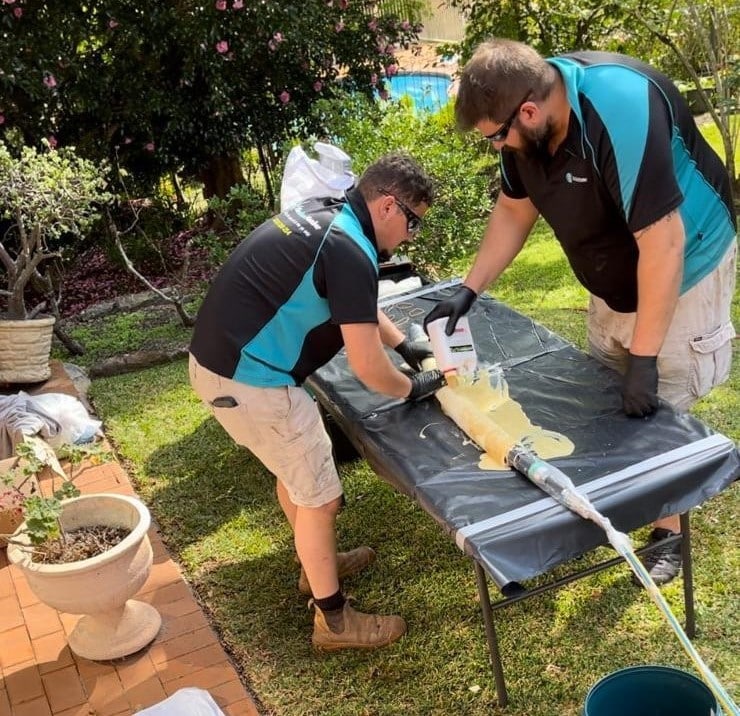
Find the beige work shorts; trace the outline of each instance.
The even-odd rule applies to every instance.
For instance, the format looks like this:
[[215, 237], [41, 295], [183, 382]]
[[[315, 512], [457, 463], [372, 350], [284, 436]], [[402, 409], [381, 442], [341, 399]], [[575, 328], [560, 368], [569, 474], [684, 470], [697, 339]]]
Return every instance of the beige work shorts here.
[[[678, 410], [687, 411], [695, 401], [728, 379], [732, 357], [732, 340], [736, 334], [731, 319], [731, 304], [735, 289], [737, 242], [733, 242], [717, 268], [679, 298], [671, 324], [658, 357], [659, 395]], [[592, 296], [590, 301], [587, 327], [590, 353], [602, 363], [622, 373], [626, 371], [629, 350], [635, 322], [636, 313], [619, 313], [610, 309], [602, 299]]]
[[[271, 388], [254, 387], [220, 376], [205, 368], [191, 354], [189, 362], [190, 382], [195, 392], [236, 443], [249, 449], [285, 487], [293, 504], [305, 507], [320, 507], [342, 496], [342, 488], [333, 458], [331, 441], [325, 429], [316, 403], [303, 388], [290, 386]], [[217, 398], [230, 396], [237, 402], [234, 407], [216, 407], [211, 403]]]

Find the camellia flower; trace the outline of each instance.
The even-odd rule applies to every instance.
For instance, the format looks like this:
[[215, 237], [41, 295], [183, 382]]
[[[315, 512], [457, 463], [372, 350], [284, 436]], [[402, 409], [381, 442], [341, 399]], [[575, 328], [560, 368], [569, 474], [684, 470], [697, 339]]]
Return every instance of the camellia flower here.
[[217, 42], [215, 48], [216, 46], [216, 51], [220, 54], [224, 54], [228, 52], [229, 48], [229, 44], [226, 40], [222, 40]]
[[344, 10], [348, 8], [349, 2], [348, 0], [339, 0], [339, 5], [340, 9]]
[[385, 72], [386, 70], [386, 76], [391, 77], [397, 74], [398, 70], [398, 65], [394, 63], [387, 65]]
[[4, 4], [9, 4], [7, 5], [13, 4], [17, 1], [15, 0], [4, 0]]
[[290, 101], [290, 94], [287, 90], [283, 90], [279, 96], [281, 103], [286, 104]]
[[323, 82], [320, 80], [316, 80], [313, 84], [313, 88], [316, 92], [320, 92], [322, 90], [323, 86]]
[[49, 73], [44, 76], [43, 81], [46, 87], [50, 88], [54, 88], [57, 84], [57, 82], [53, 74]]
[[238, 10], [243, 8], [244, 4], [243, 0], [233, 0], [232, 8], [235, 10]]
[[22, 17], [23, 13], [23, 9], [21, 7], [17, 7], [13, 9], [13, 16], [19, 19]]
[[274, 52], [277, 48], [277, 44], [274, 39], [270, 39], [267, 44], [270, 51]]
[[109, 30], [110, 29], [114, 29], [120, 24], [114, 19], [110, 19], [108, 23]]
[[57, 146], [58, 142], [56, 138], [52, 135], [50, 135], [47, 139], [49, 145], [51, 149], [55, 149]]
[[154, 142], [148, 142], [144, 147], [146, 151], [153, 152], [154, 152], [155, 148], [155, 146]]
[[220, 11], [225, 11], [227, 8], [227, 4], [226, 0], [216, 0], [215, 5], [216, 9]]
[[4, 124], [5, 122], [5, 118], [4, 114], [0, 114], [0, 125]]
[[131, 144], [133, 140], [129, 137], [125, 137], [124, 140], [124, 144], [127, 145]]
[[378, 25], [377, 24], [377, 20], [373, 19], [369, 21], [367, 25], [369, 29], [374, 33], [377, 29]]
[[345, 28], [345, 24], [344, 22], [340, 20], [335, 25], [335, 30], [336, 32], [340, 32]]
[[408, 20], [404, 20], [401, 24], [401, 29], [405, 31], [409, 30], [411, 26], [409, 21]]

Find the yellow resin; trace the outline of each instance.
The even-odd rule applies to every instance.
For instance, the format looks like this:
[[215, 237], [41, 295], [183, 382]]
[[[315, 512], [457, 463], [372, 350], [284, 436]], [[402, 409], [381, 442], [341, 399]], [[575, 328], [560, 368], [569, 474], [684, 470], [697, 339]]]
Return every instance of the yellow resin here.
[[519, 443], [531, 450], [544, 460], [570, 455], [574, 449], [572, 441], [562, 434], [533, 425], [520, 405], [509, 396], [508, 386], [503, 378], [488, 380], [485, 372], [481, 371], [482, 378], [473, 382], [467, 379], [459, 377], [437, 392], [436, 396], [444, 411], [484, 452], [478, 466], [485, 470], [500, 470], [507, 469], [506, 457], [513, 446]]

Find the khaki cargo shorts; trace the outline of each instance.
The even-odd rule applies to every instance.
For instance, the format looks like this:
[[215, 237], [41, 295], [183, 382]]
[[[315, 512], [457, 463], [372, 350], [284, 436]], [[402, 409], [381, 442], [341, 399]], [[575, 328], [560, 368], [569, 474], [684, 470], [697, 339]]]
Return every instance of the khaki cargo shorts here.
[[[290, 386], [271, 388], [254, 387], [222, 377], [205, 368], [191, 355], [189, 362], [190, 382], [195, 392], [236, 443], [249, 449], [285, 487], [292, 503], [305, 507], [320, 507], [342, 496], [342, 488], [333, 458], [331, 441], [325, 429], [316, 403], [303, 388]], [[223, 400], [218, 398], [233, 398], [233, 401]]]
[[[658, 357], [659, 396], [679, 410], [686, 411], [701, 397], [728, 379], [732, 357], [732, 341], [736, 333], [731, 321], [731, 304], [735, 288], [737, 242], [733, 242], [717, 268], [680, 297], [666, 337]], [[590, 353], [602, 363], [622, 373], [626, 371], [629, 349], [635, 322], [635, 313], [618, 313], [610, 309], [602, 299], [591, 296], [588, 319], [588, 336]]]

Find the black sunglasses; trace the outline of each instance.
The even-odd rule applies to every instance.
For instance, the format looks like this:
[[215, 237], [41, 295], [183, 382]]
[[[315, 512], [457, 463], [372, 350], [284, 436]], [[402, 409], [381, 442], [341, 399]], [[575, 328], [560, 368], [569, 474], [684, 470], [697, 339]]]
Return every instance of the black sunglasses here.
[[419, 216], [402, 201], [389, 191], [384, 190], [380, 190], [380, 193], [386, 196], [392, 196], [396, 204], [404, 214], [407, 221], [407, 232], [412, 234], [417, 232], [421, 229], [422, 223], [422, 218]]
[[508, 134], [512, 124], [522, 106], [527, 100], [532, 91], [530, 88], [511, 114], [496, 132], [488, 135], [484, 135], [485, 139], [492, 142], [501, 142], [505, 140]]

